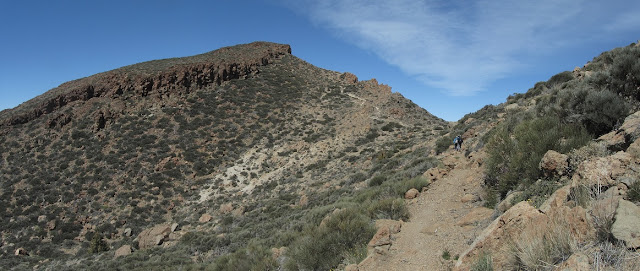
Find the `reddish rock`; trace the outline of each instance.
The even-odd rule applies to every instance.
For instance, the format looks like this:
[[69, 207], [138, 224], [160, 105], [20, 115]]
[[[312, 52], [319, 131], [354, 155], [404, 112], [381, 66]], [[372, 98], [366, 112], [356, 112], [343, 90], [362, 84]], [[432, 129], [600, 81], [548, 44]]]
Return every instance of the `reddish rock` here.
[[552, 150], [550, 150], [545, 153], [539, 164], [539, 168], [543, 171], [546, 176], [561, 176], [567, 173], [568, 165], [568, 156], [557, 152]]

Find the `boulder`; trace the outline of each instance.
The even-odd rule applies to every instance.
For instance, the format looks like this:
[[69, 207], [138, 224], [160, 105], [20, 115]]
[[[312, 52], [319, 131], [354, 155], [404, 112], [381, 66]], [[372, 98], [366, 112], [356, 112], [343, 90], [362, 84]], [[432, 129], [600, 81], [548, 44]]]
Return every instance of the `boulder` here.
[[213, 217], [210, 215], [206, 213], [204, 213], [204, 215], [203, 213], [199, 219], [200, 224], [201, 223], [205, 223], [211, 221]]
[[541, 205], [540, 210], [544, 213], [548, 213], [553, 208], [558, 208], [564, 205], [569, 195], [571, 190], [571, 185], [567, 185], [557, 190]]
[[[510, 245], [511, 240], [518, 238], [525, 227], [539, 226], [537, 224], [546, 222], [545, 215], [527, 203], [525, 202], [520, 202], [508, 210], [503, 214], [492, 222], [476, 239], [468, 249], [460, 256], [456, 266], [459, 270], [466, 270], [474, 260], [486, 251], [500, 251]], [[494, 268], [499, 271], [508, 261], [508, 255], [501, 253], [492, 254]]]
[[611, 228], [612, 235], [618, 240], [623, 241], [627, 248], [632, 249], [640, 248], [640, 208], [631, 202], [621, 199], [620, 198], [615, 214], [615, 221]]
[[553, 150], [550, 150], [545, 153], [539, 164], [539, 168], [543, 171], [546, 176], [561, 176], [567, 174], [568, 164], [568, 156], [564, 154], [559, 153]]
[[128, 237], [132, 235], [132, 229], [130, 228], [126, 228], [125, 230], [124, 228], [123, 234]]
[[118, 257], [130, 255], [132, 252], [132, 247], [129, 245], [124, 245], [115, 251], [114, 258], [118, 258]]
[[171, 226], [167, 224], [162, 224], [154, 227], [143, 230], [137, 237], [138, 241], [138, 248], [143, 249], [150, 248], [161, 244], [169, 235], [171, 231]]
[[376, 255], [383, 255], [388, 251], [391, 246], [393, 239], [392, 235], [400, 232], [402, 225], [402, 221], [398, 221], [385, 219], [381, 219], [376, 221], [377, 232], [368, 244], [368, 253], [369, 257], [373, 257]]
[[405, 194], [405, 199], [413, 199], [419, 196], [420, 192], [416, 189], [414, 188], [410, 188]]
[[600, 186], [614, 186], [618, 184], [617, 180], [627, 174], [631, 168], [633, 161], [635, 161], [630, 154], [621, 151], [609, 156], [588, 160], [580, 164], [572, 179], [572, 186], [576, 187], [580, 185], [585, 185], [589, 187]]
[[624, 150], [633, 142], [640, 136], [640, 111], [628, 116], [620, 128], [611, 132], [601, 136], [598, 140], [605, 142], [607, 144], [608, 148], [615, 151]]

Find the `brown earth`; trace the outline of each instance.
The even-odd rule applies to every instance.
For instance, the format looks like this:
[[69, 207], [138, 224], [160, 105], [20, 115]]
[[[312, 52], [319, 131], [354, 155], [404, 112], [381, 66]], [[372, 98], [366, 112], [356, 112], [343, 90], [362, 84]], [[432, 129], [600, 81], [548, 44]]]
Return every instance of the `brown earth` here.
[[[455, 264], [454, 258], [462, 253], [490, 222], [493, 210], [482, 207], [479, 200], [463, 202], [464, 195], [481, 195], [482, 169], [474, 159], [464, 157], [463, 152], [456, 152], [450, 151], [443, 154], [444, 165], [453, 165], [453, 169], [441, 179], [436, 180], [415, 199], [407, 200], [411, 216], [411, 220], [403, 224], [400, 232], [392, 235], [392, 243], [388, 250], [377, 250], [358, 266], [358, 270], [447, 270]], [[443, 258], [444, 251], [449, 251], [449, 261]]]

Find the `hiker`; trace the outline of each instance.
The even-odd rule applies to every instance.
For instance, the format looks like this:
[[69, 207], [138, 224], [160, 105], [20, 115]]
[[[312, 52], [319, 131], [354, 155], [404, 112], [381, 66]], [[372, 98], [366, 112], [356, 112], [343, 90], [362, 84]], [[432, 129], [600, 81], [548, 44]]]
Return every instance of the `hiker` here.
[[461, 146], [463, 142], [463, 140], [461, 136], [462, 135], [458, 135], [458, 136], [454, 138], [454, 147], [456, 151], [460, 151], [461, 150]]

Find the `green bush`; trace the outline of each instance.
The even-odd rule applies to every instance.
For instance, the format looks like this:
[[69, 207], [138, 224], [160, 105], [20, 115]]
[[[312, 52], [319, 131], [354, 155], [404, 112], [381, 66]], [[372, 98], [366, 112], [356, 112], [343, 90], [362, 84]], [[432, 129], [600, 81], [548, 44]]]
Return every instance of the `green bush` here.
[[486, 164], [487, 173], [485, 182], [496, 189], [500, 196], [504, 197], [508, 191], [518, 188], [522, 189], [542, 177], [542, 172], [537, 168], [541, 159], [548, 150], [555, 150], [562, 153], [586, 144], [591, 138], [584, 128], [578, 125], [564, 124], [557, 119], [546, 117], [523, 121], [513, 127], [506, 123], [497, 128], [487, 145], [488, 157]]
[[373, 237], [375, 230], [370, 220], [355, 208], [348, 208], [331, 214], [329, 218], [321, 226], [309, 228], [303, 232], [302, 237], [297, 240], [292, 244], [287, 252], [289, 260], [284, 267], [289, 270], [329, 270], [339, 265], [343, 260], [347, 252], [353, 250], [358, 247], [367, 242]]
[[97, 253], [110, 250], [107, 244], [103, 239], [102, 234], [98, 233], [94, 233], [90, 243], [89, 252], [92, 253]]
[[387, 176], [385, 175], [378, 175], [374, 177], [368, 182], [369, 187], [378, 186], [385, 182], [387, 180]]
[[447, 150], [453, 143], [453, 138], [445, 135], [437, 139], [435, 144], [436, 144], [435, 148], [436, 154], [439, 154]]
[[241, 249], [231, 254], [228, 254], [218, 258], [208, 268], [208, 269], [224, 271], [249, 270], [253, 271], [274, 270], [278, 270], [278, 263], [273, 259], [270, 251], [259, 245], [254, 242], [251, 242], [246, 249]]

